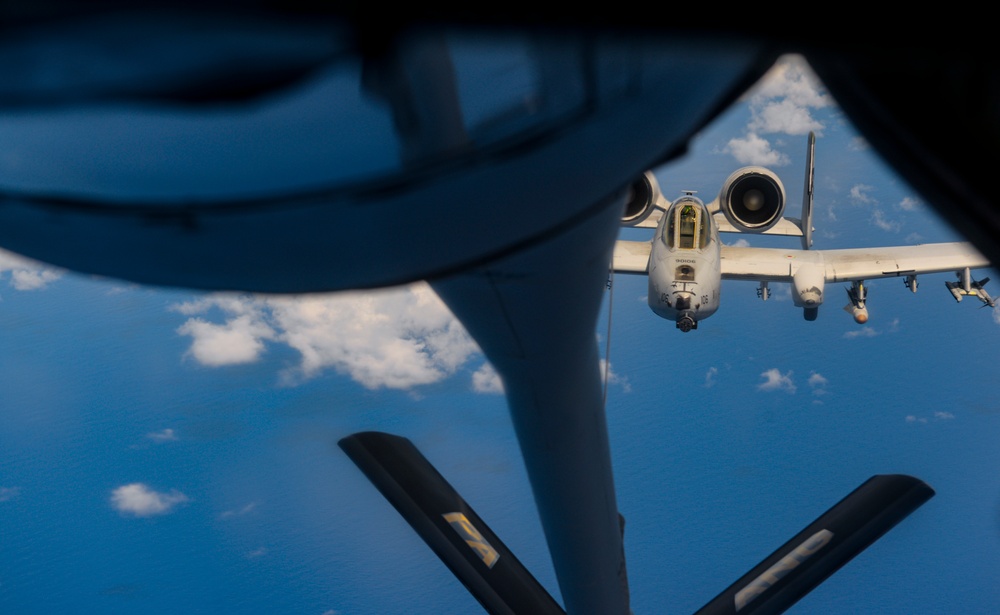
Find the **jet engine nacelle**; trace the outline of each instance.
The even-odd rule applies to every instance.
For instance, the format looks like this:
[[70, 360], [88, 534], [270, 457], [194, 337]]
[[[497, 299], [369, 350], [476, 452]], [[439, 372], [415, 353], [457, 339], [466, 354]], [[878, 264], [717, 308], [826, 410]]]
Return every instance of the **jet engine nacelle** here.
[[658, 182], [651, 171], [647, 171], [629, 184], [624, 213], [622, 217], [622, 224], [626, 226], [635, 226], [645, 221], [663, 200]]
[[774, 173], [763, 167], [750, 166], [739, 169], [730, 175], [723, 185], [718, 198], [718, 203], [729, 223], [743, 232], [762, 233], [771, 228], [781, 220], [786, 201], [785, 190], [781, 181]]

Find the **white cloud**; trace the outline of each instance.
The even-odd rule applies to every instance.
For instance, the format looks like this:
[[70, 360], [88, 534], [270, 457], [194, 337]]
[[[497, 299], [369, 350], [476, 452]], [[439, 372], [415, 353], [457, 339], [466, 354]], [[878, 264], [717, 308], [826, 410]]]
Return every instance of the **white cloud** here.
[[23, 270], [18, 270], [12, 271], [12, 276], [11, 285], [17, 290], [37, 290], [45, 287], [52, 282], [60, 278], [63, 274], [52, 269]]
[[782, 133], [792, 135], [803, 135], [814, 129], [817, 133], [822, 131], [823, 125], [812, 117], [810, 109], [791, 99], [769, 101], [755, 107], [751, 107], [754, 117], [750, 125], [751, 130], [766, 133]]
[[271, 300], [270, 304], [276, 326], [281, 331], [280, 339], [302, 354], [301, 374], [308, 377], [327, 367], [331, 367], [371, 389], [383, 387], [401, 389], [436, 382], [455, 372], [478, 348], [458, 321], [427, 285], [417, 284], [405, 288], [365, 293], [353, 293], [300, 300]]
[[813, 117], [812, 111], [834, 104], [803, 57], [796, 55], [788, 55], [782, 57], [746, 95], [751, 116], [743, 137], [731, 139], [723, 149], [730, 154], [741, 164], [777, 167], [788, 165], [791, 159], [782, 152], [775, 150], [765, 134], [806, 135], [811, 131], [822, 136], [823, 124]]
[[193, 341], [188, 354], [203, 364], [216, 367], [226, 365], [251, 363], [259, 359], [265, 348], [264, 341], [273, 339], [277, 336], [265, 319], [265, 314], [260, 303], [254, 297], [219, 294], [172, 306], [174, 310], [186, 315], [201, 314], [217, 309], [226, 315], [225, 323], [219, 324], [200, 318], [191, 318], [177, 329], [178, 334], [192, 336]]
[[921, 207], [921, 201], [912, 197], [904, 197], [898, 205], [898, 208], [905, 211], [912, 211], [917, 209]]
[[804, 135], [811, 131], [822, 135], [823, 124], [811, 116], [811, 111], [829, 106], [834, 103], [804, 58], [797, 55], [788, 55], [781, 58], [749, 93], [749, 102], [752, 118], [749, 129], [757, 133], [783, 133], [791, 135]]
[[264, 350], [263, 340], [272, 338], [271, 331], [266, 328], [259, 328], [246, 317], [238, 317], [220, 325], [198, 319], [189, 320], [177, 330], [179, 334], [191, 336], [194, 340], [190, 349], [190, 354], [203, 364], [214, 366], [248, 363], [256, 361]]
[[615, 373], [612, 365], [604, 359], [600, 359], [600, 367], [602, 379], [606, 377], [606, 382], [608, 386], [613, 385], [620, 385], [626, 393], [631, 391], [631, 387], [630, 384], [626, 378]]
[[751, 93], [751, 97], [772, 98], [787, 98], [802, 106], [813, 108], [822, 108], [832, 105], [832, 100], [827, 92], [822, 88], [821, 83], [804, 57], [796, 54], [789, 54], [781, 57], [762, 79]]
[[256, 502], [251, 502], [238, 509], [225, 511], [219, 515], [221, 519], [230, 518], [236, 516], [242, 516], [250, 513], [256, 508], [257, 504]]
[[871, 218], [872, 224], [884, 231], [891, 232], [899, 232], [901, 228], [901, 224], [897, 221], [887, 219], [885, 214], [880, 208], [874, 208], [872, 211]]
[[814, 396], [820, 396], [824, 395], [828, 392], [826, 388], [828, 381], [824, 376], [816, 372], [811, 372], [808, 382]]
[[773, 149], [770, 142], [753, 132], [749, 132], [745, 137], [730, 139], [723, 151], [732, 155], [740, 164], [770, 167], [783, 166], [789, 164], [790, 160], [788, 156]]
[[707, 388], [712, 387], [715, 383], [715, 379], [718, 373], [718, 369], [715, 367], [710, 367], [707, 371], [705, 377], [705, 382], [704, 386]]
[[860, 329], [851, 330], [844, 333], [843, 337], [847, 339], [851, 339], [859, 337], [873, 337], [880, 334], [874, 329], [868, 326], [866, 326]]
[[851, 151], [865, 151], [870, 149], [870, 145], [864, 137], [860, 136], [854, 136], [850, 140], [848, 147]]
[[[955, 415], [950, 412], [944, 411], [935, 411], [933, 414], [933, 420], [938, 421], [951, 420], [955, 419]], [[919, 417], [915, 415], [908, 415], [905, 420], [909, 423], [916, 423], [927, 424], [932, 420], [925, 417]]]
[[502, 394], [504, 390], [502, 381], [499, 375], [490, 363], [487, 362], [475, 372], [472, 377], [474, 391], [480, 393], [495, 393]]
[[875, 199], [868, 194], [871, 190], [875, 189], [872, 186], [863, 184], [857, 184], [849, 189], [848, 197], [852, 204], [856, 205], [878, 203]]
[[[870, 194], [875, 187], [864, 184], [856, 184], [849, 190], [848, 197], [850, 203], [856, 206], [867, 206], [871, 211], [870, 221], [873, 225], [885, 231], [892, 232], [898, 232], [902, 229], [900, 222], [887, 218], [886, 213], [878, 206], [880, 201]], [[901, 210], [912, 210], [919, 203], [912, 198], [904, 198], [896, 207]]]
[[18, 496], [20, 492], [20, 487], [0, 487], [0, 502], [3, 502], [12, 500]]
[[112, 506], [120, 512], [140, 517], [145, 517], [168, 513], [177, 505], [188, 501], [189, 497], [176, 490], [166, 493], [154, 491], [144, 484], [140, 483], [133, 483], [119, 487], [112, 491], [111, 500]]
[[41, 289], [63, 276], [64, 271], [21, 256], [11, 252], [0, 249], [0, 275], [9, 270], [11, 277], [10, 285], [17, 290], [36, 290]]
[[758, 385], [758, 390], [766, 391], [783, 390], [791, 394], [796, 392], [796, 387], [791, 377], [793, 372], [790, 371], [783, 375], [778, 368], [772, 368], [760, 374], [766, 381]]
[[168, 428], [158, 432], [148, 433], [146, 437], [156, 442], [161, 442], [174, 441], [178, 439], [176, 434], [172, 428]]
[[194, 338], [189, 354], [204, 365], [217, 366], [256, 361], [266, 349], [265, 342], [283, 343], [298, 351], [301, 357], [299, 366], [283, 374], [288, 382], [311, 377], [328, 367], [347, 375], [368, 388], [407, 388], [436, 382], [452, 374], [480, 349], [428, 285], [419, 283], [404, 287], [366, 292], [351, 292], [296, 297], [278, 296], [237, 297], [226, 295], [212, 295], [198, 301], [174, 306], [175, 310], [190, 316], [220, 312], [225, 320], [222, 324], [192, 317], [177, 332]]
[[790, 283], [772, 282], [768, 285], [769, 291], [769, 300], [781, 302], [792, 300], [792, 288]]

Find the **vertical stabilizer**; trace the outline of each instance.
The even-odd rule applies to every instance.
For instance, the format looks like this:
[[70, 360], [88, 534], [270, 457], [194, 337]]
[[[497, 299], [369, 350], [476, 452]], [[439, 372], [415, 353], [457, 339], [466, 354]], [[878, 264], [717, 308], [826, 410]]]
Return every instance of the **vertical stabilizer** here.
[[802, 206], [801, 224], [802, 236], [802, 247], [806, 250], [810, 249], [812, 242], [812, 215], [814, 183], [814, 164], [815, 136], [814, 132], [810, 131], [808, 138], [805, 179]]

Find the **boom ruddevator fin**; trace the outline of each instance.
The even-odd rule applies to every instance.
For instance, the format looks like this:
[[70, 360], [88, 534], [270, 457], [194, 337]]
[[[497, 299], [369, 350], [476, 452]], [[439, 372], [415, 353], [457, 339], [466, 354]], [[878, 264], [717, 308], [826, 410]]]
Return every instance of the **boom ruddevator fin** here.
[[694, 615], [776, 615], [782, 613], [933, 496], [936, 492], [923, 481], [907, 475], [875, 475], [856, 489], [702, 608]]
[[341, 439], [338, 444], [352, 460], [490, 614], [516, 615], [526, 613], [542, 615], [565, 615], [564, 611], [552, 597], [444, 478], [407, 438], [380, 432], [359, 432]]
[[[519, 615], [525, 613], [544, 615], [565, 615], [564, 611], [454, 489], [407, 438], [379, 432], [360, 432], [341, 439], [339, 445], [490, 614]], [[919, 479], [905, 475], [874, 475], [694, 614], [699, 615], [780, 615], [936, 494], [932, 488]]]

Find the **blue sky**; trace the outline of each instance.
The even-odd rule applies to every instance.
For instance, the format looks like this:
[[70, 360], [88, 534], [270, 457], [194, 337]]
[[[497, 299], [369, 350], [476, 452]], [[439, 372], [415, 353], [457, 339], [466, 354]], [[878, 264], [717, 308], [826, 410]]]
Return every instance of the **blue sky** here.
[[[72, 274], [0, 252], [0, 606], [11, 612], [291, 612], [312, 614], [481, 612], [480, 608], [335, 445], [340, 437], [368, 428], [392, 432], [412, 439], [555, 596], [559, 597], [499, 384], [478, 349], [427, 286], [308, 297], [265, 297], [150, 288]], [[896, 278], [869, 283], [869, 323], [858, 326], [841, 308], [848, 299], [831, 284], [816, 322], [806, 322], [781, 284], [764, 303], [751, 283], [725, 283], [720, 311], [685, 335], [645, 305], [645, 278], [617, 275], [594, 334], [610, 359], [608, 418], [635, 614], [693, 612], [874, 473], [907, 473], [929, 482], [938, 495], [789, 612], [993, 613], [1000, 579], [1000, 407], [993, 397], [1000, 315], [969, 297], [958, 305], [944, 287], [945, 275], [924, 276], [915, 295]], [[802, 64], [786, 62], [697, 138], [687, 159], [655, 171], [668, 199], [687, 189], [710, 201], [732, 170], [752, 163], [778, 172], [789, 196], [787, 215], [798, 216], [807, 132], [817, 132], [814, 249], [960, 240], [915, 193], [877, 158]], [[11, 146], [0, 164], [7, 185], [30, 188], [60, 178], [67, 186], [90, 176], [82, 147], [65, 147], [23, 117], [0, 122]], [[723, 236], [750, 245], [788, 245], [798, 239]], [[60, 152], [59, 165], [37, 169], [51, 152]], [[151, 172], [140, 164], [126, 171], [143, 178]]]

